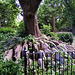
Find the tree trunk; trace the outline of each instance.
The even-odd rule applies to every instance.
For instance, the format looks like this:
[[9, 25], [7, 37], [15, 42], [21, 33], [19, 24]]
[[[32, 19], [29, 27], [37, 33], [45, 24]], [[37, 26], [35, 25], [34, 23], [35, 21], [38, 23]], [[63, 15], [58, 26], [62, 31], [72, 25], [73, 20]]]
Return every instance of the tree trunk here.
[[55, 15], [53, 15], [53, 24], [52, 29], [53, 27], [53, 32], [55, 32]]
[[21, 6], [23, 11], [23, 16], [26, 27], [27, 34], [31, 34], [35, 36], [36, 37], [42, 36], [41, 35], [41, 33], [38, 26], [37, 16], [37, 12], [39, 5], [42, 0], [19, 0]]
[[72, 26], [72, 32], [74, 36], [75, 34], [75, 25]]
[[4, 10], [2, 12], [1, 23], [1, 27], [4, 27], [5, 25], [5, 21]]

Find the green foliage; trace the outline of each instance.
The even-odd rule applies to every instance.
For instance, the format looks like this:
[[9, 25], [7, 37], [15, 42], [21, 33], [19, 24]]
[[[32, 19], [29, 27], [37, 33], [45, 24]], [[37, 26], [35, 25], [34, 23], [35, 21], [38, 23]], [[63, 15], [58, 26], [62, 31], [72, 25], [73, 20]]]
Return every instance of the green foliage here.
[[57, 40], [59, 39], [59, 38], [57, 33], [51, 32], [50, 33], [51, 37], [54, 37], [56, 41]]
[[0, 34], [0, 54], [1, 52], [0, 56], [5, 50], [8, 50], [12, 48], [12, 47], [18, 43], [23, 42], [24, 42], [24, 38], [18, 37], [17, 37], [13, 34], [2, 34], [4, 33]]
[[9, 34], [11, 33], [6, 34], [0, 33], [0, 43], [2, 41], [6, 41], [11, 39], [14, 38], [14, 34]]
[[1, 27], [0, 29], [0, 33], [4, 33], [5, 34], [10, 33], [14, 33], [15, 31], [16, 30], [10, 27]]
[[50, 33], [52, 28], [50, 24], [48, 25], [43, 25], [42, 29], [41, 30], [42, 33], [46, 35], [49, 35]]
[[[2, 54], [3, 56], [2, 52], [3, 53], [6, 48], [7, 50], [7, 45], [5, 48], [5, 46], [8, 42], [9, 41], [11, 40], [13, 36], [10, 34], [6, 34], [0, 33], [0, 55]], [[0, 57], [1, 57], [2, 56], [0, 56]]]
[[57, 40], [59, 39], [58, 35], [56, 33], [52, 32], [51, 33], [52, 28], [50, 24], [48, 25], [43, 25], [41, 29], [40, 29], [42, 33], [48, 36], [53, 37]]
[[[52, 23], [53, 21], [52, 22], [53, 15], [55, 15], [55, 19], [56, 27], [59, 25], [62, 25], [60, 24], [59, 24], [57, 20], [60, 19], [62, 19], [63, 7], [64, 9], [63, 4], [64, 6], [63, 1], [63, 0], [58, 1], [60, 0], [44, 0], [44, 1], [41, 5], [38, 11], [37, 17], [38, 19], [38, 23], [41, 29], [43, 24], [46, 25], [52, 24], [50, 25], [54, 24]], [[57, 29], [58, 29], [58, 28], [57, 27]]]
[[25, 25], [23, 20], [22, 20], [19, 25], [17, 29], [17, 33], [16, 34], [21, 37], [25, 37], [26, 35], [26, 30]]
[[68, 42], [72, 43], [73, 41], [73, 34], [72, 33], [68, 33], [62, 32], [64, 33], [58, 33], [59, 40], [63, 41], [64, 42]]
[[40, 28], [42, 28], [43, 24], [45, 25], [49, 25], [52, 19], [52, 15], [50, 15], [51, 13], [49, 11], [48, 7], [44, 4], [41, 6], [40, 7], [37, 14], [38, 22]]
[[[45, 24], [46, 25], [51, 24], [52, 26], [52, 18], [54, 14], [55, 16], [55, 26], [58, 32], [59, 28], [65, 28], [63, 27], [67, 28], [65, 27], [71, 27], [71, 25], [74, 25], [75, 17], [75, 12], [74, 14], [75, 10], [74, 7], [75, 9], [75, 0], [44, 0], [44, 1], [40, 6], [39, 10], [38, 11], [38, 15], [37, 13], [39, 27], [42, 28], [42, 25]], [[67, 1], [67, 4], [64, 2]]]
[[59, 20], [56, 24], [57, 29], [62, 28], [71, 27], [71, 25], [75, 25], [74, 23], [75, 21], [75, 12], [74, 14], [75, 10], [74, 7], [75, 9], [75, 0], [64, 0], [63, 5], [64, 7], [62, 15], [63, 17], [59, 19]]
[[65, 14], [67, 18], [67, 20], [69, 23], [69, 25], [74, 25], [75, 17], [75, 12], [74, 14], [75, 10], [74, 7], [75, 9], [75, 0], [66, 0], [65, 3]]
[[3, 22], [4, 20], [4, 26], [8, 26], [15, 27], [17, 26], [17, 19], [16, 21], [17, 17], [19, 11], [20, 12], [19, 8], [16, 6], [15, 0], [0, 0], [0, 10], [1, 8], [0, 13], [0, 22]]
[[33, 41], [33, 40], [35, 37], [34, 36], [30, 34], [31, 35], [29, 35], [24, 38], [26, 42], [28, 40], [29, 41]]
[[20, 61], [17, 63], [13, 62], [15, 61], [9, 60], [11, 61], [5, 60], [7, 61], [0, 60], [0, 75], [22, 75], [22, 69], [23, 65], [22, 67]]

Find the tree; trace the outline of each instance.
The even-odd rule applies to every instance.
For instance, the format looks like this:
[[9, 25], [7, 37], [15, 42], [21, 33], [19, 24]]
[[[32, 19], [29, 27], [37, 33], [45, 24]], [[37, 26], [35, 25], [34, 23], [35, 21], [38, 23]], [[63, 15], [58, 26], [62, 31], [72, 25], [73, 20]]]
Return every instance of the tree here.
[[23, 16], [26, 27], [27, 34], [31, 34], [35, 36], [36, 37], [42, 36], [41, 35], [41, 33], [38, 26], [37, 16], [37, 12], [39, 5], [42, 0], [19, 0], [21, 6], [23, 11]]
[[[44, 23], [46, 25], [47, 25], [51, 24], [52, 26], [52, 31], [56, 32], [55, 31], [55, 27], [58, 26], [59, 27], [57, 23], [57, 19], [60, 19], [62, 17], [63, 9], [63, 0], [44, 0], [44, 2], [40, 7], [38, 13], [38, 17], [39, 21], [38, 19], [40, 25], [42, 25]], [[56, 22], [57, 25], [55, 25]]]
[[16, 5], [15, 0], [2, 0], [4, 1], [1, 0], [0, 3], [0, 10], [1, 8], [0, 13], [0, 17], [1, 27], [3, 27], [8, 26], [6, 27], [11, 26], [13, 26], [11, 27], [16, 26], [16, 21], [19, 10]]
[[70, 25], [72, 25], [72, 32], [75, 36], [75, 8], [74, 10], [75, 6], [75, 0], [64, 0], [66, 5], [65, 6], [67, 10], [67, 14], [68, 20]]

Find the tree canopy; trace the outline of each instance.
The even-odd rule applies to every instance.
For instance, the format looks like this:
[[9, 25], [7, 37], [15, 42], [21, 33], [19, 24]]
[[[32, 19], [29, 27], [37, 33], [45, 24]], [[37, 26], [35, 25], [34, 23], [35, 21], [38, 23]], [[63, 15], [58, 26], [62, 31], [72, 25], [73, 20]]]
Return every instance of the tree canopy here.
[[5, 26], [13, 26], [11, 27], [16, 26], [16, 21], [19, 10], [17, 6], [16, 5], [15, 0], [0, 0], [0, 10], [1, 8], [0, 13], [0, 17], [1, 27], [2, 25]]
[[75, 4], [75, 0], [43, 0], [45, 1], [41, 4], [43, 5], [40, 5], [40, 7], [38, 11], [38, 21], [40, 28], [41, 28], [43, 24], [47, 25], [51, 24], [52, 26], [52, 19], [54, 13], [55, 16], [55, 25], [56, 29], [67, 27], [71, 27], [72, 24], [73, 26], [74, 21], [75, 13], [74, 15], [75, 9], [74, 10]]

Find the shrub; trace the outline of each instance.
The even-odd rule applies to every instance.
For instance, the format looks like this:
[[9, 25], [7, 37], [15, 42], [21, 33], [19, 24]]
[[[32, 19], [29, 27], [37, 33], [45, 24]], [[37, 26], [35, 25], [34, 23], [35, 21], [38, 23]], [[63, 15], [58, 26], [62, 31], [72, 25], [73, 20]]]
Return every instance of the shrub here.
[[22, 75], [22, 69], [20, 69], [24, 66], [21, 67], [21, 63], [15, 63], [14, 61], [10, 60], [11, 61], [5, 60], [7, 61], [0, 60], [0, 75]]
[[0, 29], [0, 33], [6, 34], [9, 33], [14, 33], [15, 31], [13, 28], [9, 27], [1, 27]]
[[42, 26], [41, 32], [46, 35], [49, 35], [52, 28], [51, 25], [43, 25], [43, 28]]
[[58, 40], [59, 38], [57, 33], [51, 32], [50, 31], [50, 36], [55, 38], [55, 40]]
[[64, 33], [58, 33], [59, 40], [60, 40], [67, 43], [70, 42], [70, 45], [73, 41], [73, 34], [72, 33], [68, 33], [62, 32]]

